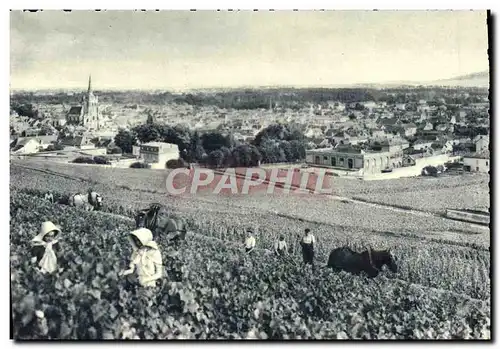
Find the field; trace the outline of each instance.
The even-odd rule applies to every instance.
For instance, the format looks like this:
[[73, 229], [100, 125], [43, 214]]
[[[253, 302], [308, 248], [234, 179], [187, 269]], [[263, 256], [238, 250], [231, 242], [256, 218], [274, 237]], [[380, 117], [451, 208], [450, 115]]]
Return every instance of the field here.
[[[46, 168], [47, 173], [21, 167], [11, 165], [11, 275], [15, 338], [223, 338], [325, 338], [334, 339], [357, 338], [490, 338], [490, 271], [489, 231], [435, 216], [421, 216], [353, 202], [349, 203], [317, 197], [266, 196], [185, 198], [168, 196], [154, 185], [149, 185], [147, 175], [151, 171], [125, 170], [113, 179], [102, 175], [106, 169], [30, 163], [29, 167]], [[117, 272], [125, 267], [131, 249], [124, 236], [134, 227], [130, 218], [132, 211], [153, 201], [162, 202], [189, 219], [194, 229], [180, 252], [162, 251], [170, 274], [163, 282], [159, 294], [129, 287], [129, 281], [117, 278]], [[286, 263], [268, 255], [277, 234], [284, 233], [296, 253], [298, 236], [306, 226], [311, 228], [319, 241], [318, 261], [323, 265], [331, 248], [346, 244], [358, 250], [368, 245], [378, 248], [391, 248], [397, 256], [399, 269], [397, 275], [387, 272], [373, 280], [321, 269], [314, 271], [301, 267], [298, 254], [294, 254], [294, 264]], [[30, 266], [25, 247], [45, 218], [63, 226], [64, 265], [57, 278], [44, 278]], [[107, 211], [115, 214], [83, 213], [62, 205], [49, 205], [38, 198], [49, 189], [58, 196], [87, 189], [90, 185], [103, 194]], [[247, 257], [241, 252], [242, 229], [249, 225], [258, 226], [257, 254]], [[343, 194], [370, 195], [368, 183], [359, 184], [358, 192], [353, 191], [356, 181], [347, 184]], [[47, 320], [45, 324], [33, 319], [33, 310], [43, 310]], [[150, 183], [161, 183], [163, 174], [155, 174]], [[182, 274], [182, 283], [174, 282]]]
[[[223, 211], [229, 214], [255, 212], [277, 214], [298, 220], [297, 218], [341, 231], [345, 230], [350, 234], [361, 233], [365, 236], [369, 233], [414, 236], [424, 239], [438, 239], [466, 245], [478, 245], [488, 249], [490, 242], [490, 235], [488, 229], [438, 217], [435, 213], [444, 213], [445, 209], [457, 202], [467, 201], [472, 195], [470, 189], [484, 181], [485, 177], [470, 177], [461, 182], [454, 178], [450, 179], [451, 183], [420, 179], [407, 179], [395, 180], [391, 186], [393, 195], [391, 196], [387, 181], [367, 182], [335, 179], [336, 194], [348, 197], [359, 197], [372, 202], [380, 201], [384, 196], [390, 203], [389, 208], [395, 205], [405, 206], [402, 201], [408, 196], [419, 199], [408, 200], [409, 208], [419, 209], [418, 204], [421, 200], [426, 200], [440, 210], [424, 210], [429, 214], [421, 215], [410, 212], [395, 212], [385, 207], [375, 207], [356, 202], [345, 203], [340, 200], [332, 200], [329, 196], [309, 195], [230, 195], [202, 195], [191, 197], [167, 196], [165, 185], [166, 172], [161, 171], [151, 171], [136, 169], [110, 169], [87, 166], [56, 164], [48, 162], [29, 162], [29, 169], [22, 167], [13, 162], [11, 168], [11, 185], [26, 188], [49, 190], [58, 192], [63, 188], [66, 193], [84, 190], [90, 185], [97, 191], [111, 194], [106, 196], [106, 201], [110, 204], [136, 209], [144, 207], [153, 201], [162, 202], [188, 215], [194, 214], [199, 220], [201, 212]], [[434, 190], [443, 190], [447, 186], [461, 185], [461, 192], [453, 196], [453, 190], [448, 190], [447, 195], [437, 198], [431, 195]], [[280, 229], [272, 217], [265, 222], [266, 229]], [[208, 218], [215, 221], [222, 219], [228, 215], [212, 215]], [[485, 191], [482, 202], [489, 202], [489, 197]], [[474, 207], [470, 204], [465, 207], [452, 208], [480, 208], [483, 204]], [[413, 187], [413, 191], [407, 195], [404, 190]], [[254, 223], [262, 220], [254, 220], [250, 214], [246, 214]], [[419, 188], [423, 194], [419, 196], [415, 188]], [[21, 166], [27, 166], [24, 161]]]

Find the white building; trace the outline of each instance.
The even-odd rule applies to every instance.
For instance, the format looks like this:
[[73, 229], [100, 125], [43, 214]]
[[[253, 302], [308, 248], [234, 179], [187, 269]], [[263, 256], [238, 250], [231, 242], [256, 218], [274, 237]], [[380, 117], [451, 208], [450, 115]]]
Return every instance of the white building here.
[[479, 135], [475, 137], [473, 141], [476, 147], [476, 153], [480, 153], [484, 151], [489, 149], [489, 136], [485, 135]]
[[306, 150], [306, 163], [311, 166], [316, 167], [324, 167], [343, 170], [354, 171], [361, 171], [366, 174], [376, 174], [387, 168], [397, 168], [402, 166], [403, 152], [379, 152], [365, 151], [348, 146], [339, 146], [336, 148], [329, 148]]
[[465, 171], [477, 172], [488, 173], [490, 168], [489, 166], [490, 158], [490, 154], [489, 150], [482, 151], [484, 152], [470, 154], [463, 157], [464, 167]]
[[150, 168], [155, 169], [166, 169], [166, 162], [173, 159], [179, 159], [179, 150], [177, 145], [168, 143], [158, 142], [150, 142], [141, 145], [141, 149], [140, 150], [141, 156], [146, 164], [149, 164]]

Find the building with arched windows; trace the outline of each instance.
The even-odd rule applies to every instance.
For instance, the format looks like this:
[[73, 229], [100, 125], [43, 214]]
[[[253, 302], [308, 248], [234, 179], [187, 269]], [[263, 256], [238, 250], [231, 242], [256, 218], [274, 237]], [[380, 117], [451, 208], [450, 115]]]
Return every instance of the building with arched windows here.
[[372, 174], [381, 173], [382, 170], [389, 168], [395, 168], [402, 167], [403, 151], [394, 152], [380, 151], [370, 151], [354, 148], [349, 146], [339, 147], [333, 148], [329, 148], [306, 150], [306, 163], [312, 166], [325, 167], [339, 170], [356, 171], [363, 170], [363, 173]]

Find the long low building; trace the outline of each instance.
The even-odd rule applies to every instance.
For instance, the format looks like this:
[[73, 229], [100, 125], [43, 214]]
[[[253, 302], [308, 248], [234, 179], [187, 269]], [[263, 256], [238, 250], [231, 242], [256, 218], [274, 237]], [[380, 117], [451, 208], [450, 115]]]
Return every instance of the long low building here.
[[151, 142], [140, 145], [140, 154], [146, 164], [148, 164], [150, 168], [155, 169], [165, 169], [167, 161], [175, 159], [179, 159], [180, 153], [177, 145], [168, 143], [160, 142]]
[[329, 148], [306, 150], [306, 163], [311, 166], [325, 167], [335, 169], [353, 171], [358, 170], [363, 170], [363, 173], [378, 173], [387, 168], [397, 168], [403, 166], [403, 151], [393, 152], [383, 152], [367, 151], [350, 147], [339, 147], [335, 148]]

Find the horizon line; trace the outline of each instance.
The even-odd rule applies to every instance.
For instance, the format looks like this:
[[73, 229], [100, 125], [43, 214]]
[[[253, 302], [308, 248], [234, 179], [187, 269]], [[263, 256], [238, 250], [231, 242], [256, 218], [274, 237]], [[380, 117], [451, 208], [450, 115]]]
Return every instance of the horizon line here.
[[[277, 89], [281, 88], [296, 89], [319, 88], [365, 88], [369, 86], [374, 88], [378, 85], [394, 85], [394, 87], [402, 86], [415, 87], [421, 86], [430, 87], [440, 87], [439, 83], [449, 80], [453, 80], [484, 73], [488, 73], [489, 79], [490, 69], [487, 70], [477, 71], [447, 78], [443, 78], [436, 80], [427, 81], [409, 80], [394, 81], [374, 82], [356, 82], [343, 84], [319, 85], [245, 85], [223, 86], [189, 87], [191, 88], [167, 87], [139, 88], [116, 87], [98, 88], [94, 88], [95, 91], [173, 91], [184, 92], [200, 90], [248, 89]], [[55, 87], [33, 88], [15, 88], [9, 87], [9, 91], [52, 91], [57, 90], [76, 91], [85, 90], [82, 84], [82, 88], [72, 87]], [[478, 88], [485, 88], [483, 87], [475, 86]], [[474, 89], [474, 86], [469, 87]]]

